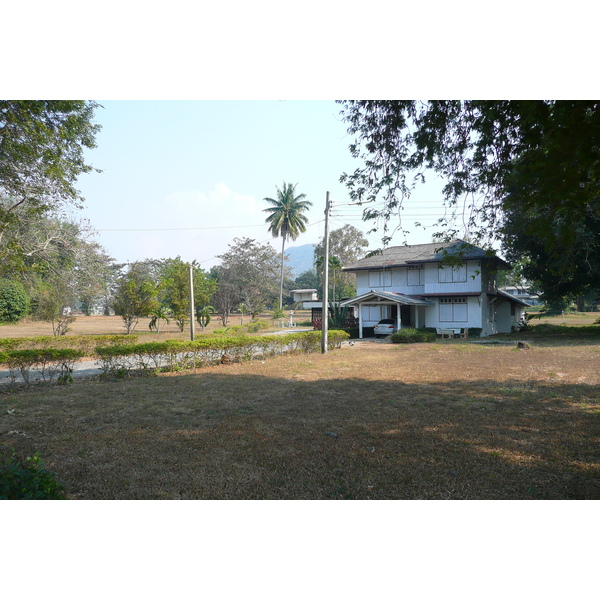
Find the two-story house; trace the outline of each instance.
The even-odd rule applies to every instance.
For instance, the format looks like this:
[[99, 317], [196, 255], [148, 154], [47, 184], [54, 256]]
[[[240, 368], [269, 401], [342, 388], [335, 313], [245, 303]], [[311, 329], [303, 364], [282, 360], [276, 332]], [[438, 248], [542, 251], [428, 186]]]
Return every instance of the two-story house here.
[[[396, 327], [430, 327], [438, 329], [457, 329], [480, 328], [482, 336], [509, 332], [522, 318], [524, 309], [529, 304], [499, 289], [496, 284], [496, 271], [510, 269], [510, 265], [497, 256], [459, 240], [448, 243], [435, 243], [385, 248], [382, 254], [362, 259], [343, 268], [346, 272], [356, 273], [357, 296], [341, 303], [342, 306], [353, 306], [359, 319], [360, 338], [364, 327], [373, 327], [380, 319], [391, 318], [396, 321]], [[454, 257], [453, 265], [448, 263], [446, 256]]]

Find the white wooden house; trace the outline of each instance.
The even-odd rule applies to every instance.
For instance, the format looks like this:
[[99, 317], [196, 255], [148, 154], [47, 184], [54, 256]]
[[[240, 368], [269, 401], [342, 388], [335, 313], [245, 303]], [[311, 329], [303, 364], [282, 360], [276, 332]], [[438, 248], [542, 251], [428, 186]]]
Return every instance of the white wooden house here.
[[[448, 243], [436, 243], [386, 248], [382, 254], [365, 258], [343, 268], [345, 272], [356, 273], [357, 296], [342, 302], [342, 306], [353, 306], [359, 319], [360, 338], [364, 327], [373, 327], [380, 319], [391, 318], [396, 320], [396, 328], [409, 327], [429, 327], [441, 330], [455, 330], [463, 332], [469, 328], [480, 328], [482, 336], [508, 332], [522, 319], [524, 310], [529, 304], [499, 289], [496, 284], [496, 271], [510, 269], [510, 265], [497, 256], [459, 240]], [[449, 255], [459, 260], [459, 264], [451, 265], [442, 260]]]
[[317, 293], [317, 289], [311, 289], [299, 289], [291, 290], [291, 294], [293, 295], [293, 299], [294, 303], [302, 303], [304, 309], [309, 309], [314, 307], [318, 302]]

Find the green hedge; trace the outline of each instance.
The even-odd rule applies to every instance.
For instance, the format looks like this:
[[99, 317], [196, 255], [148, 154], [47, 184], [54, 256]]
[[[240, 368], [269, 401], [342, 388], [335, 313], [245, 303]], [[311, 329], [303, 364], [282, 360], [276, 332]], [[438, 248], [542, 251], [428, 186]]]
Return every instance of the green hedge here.
[[[120, 341], [135, 341], [136, 336], [74, 336], [66, 338], [43, 337], [37, 338], [16, 338], [0, 340], [0, 364], [7, 367], [13, 384], [20, 374], [28, 385], [32, 371], [38, 372], [44, 381], [52, 382], [56, 377], [59, 382], [72, 381], [71, 375], [76, 361], [92, 354], [88, 349], [91, 338], [102, 343], [93, 350], [93, 355], [99, 359], [104, 374], [125, 375], [135, 370], [148, 371], [168, 370], [173, 371], [199, 367], [204, 365], [219, 364], [227, 354], [227, 359], [236, 362], [291, 353], [304, 353], [321, 351], [321, 331], [309, 331], [284, 335], [242, 336], [227, 336], [219, 335], [203, 336], [194, 341], [174, 340], [137, 344], [116, 343]], [[329, 349], [339, 348], [342, 342], [350, 337], [347, 333], [339, 330], [331, 330], [328, 336]], [[80, 348], [46, 347], [14, 349], [18, 345], [34, 345], [42, 346], [51, 342], [58, 346], [64, 345], [67, 340], [75, 340]]]
[[270, 328], [270, 324], [264, 321], [255, 321], [257, 322], [252, 322], [242, 325], [235, 325], [219, 328], [213, 331], [213, 335], [222, 335], [233, 336], [240, 335], [257, 333], [262, 330]]
[[96, 347], [103, 346], [107, 346], [122, 345], [128, 343], [134, 343], [138, 340], [138, 335], [76, 335], [72, 336], [45, 336], [14, 338], [0, 338], [0, 351], [32, 349], [49, 349], [66, 348], [79, 350], [87, 356], [94, 356]]
[[15, 383], [20, 373], [25, 383], [29, 384], [31, 371], [35, 371], [39, 373], [44, 381], [52, 382], [56, 376], [58, 381], [65, 382], [70, 381], [75, 362], [85, 356], [83, 351], [65, 348], [48, 348], [42, 349], [11, 350], [0, 353], [0, 365], [5, 365], [9, 370], [10, 382]]
[[436, 332], [421, 331], [410, 328], [403, 328], [391, 335], [391, 343], [413, 343], [434, 342], [436, 338]]
[[[96, 351], [104, 373], [124, 377], [134, 371], [175, 371], [216, 364], [225, 360], [235, 362], [292, 353], [307, 353], [320, 351], [321, 332], [310, 331], [280, 335], [248, 336], [205, 336], [193, 341], [174, 340], [107, 347], [98, 347]], [[328, 336], [328, 345], [330, 349], [339, 348], [342, 342], [349, 337], [344, 331], [332, 330]]]

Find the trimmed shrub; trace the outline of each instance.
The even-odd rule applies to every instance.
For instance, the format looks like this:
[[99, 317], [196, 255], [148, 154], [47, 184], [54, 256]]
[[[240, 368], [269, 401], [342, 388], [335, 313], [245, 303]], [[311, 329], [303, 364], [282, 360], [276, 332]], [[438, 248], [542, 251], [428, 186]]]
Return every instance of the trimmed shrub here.
[[423, 332], [432, 333], [437, 335], [437, 329], [434, 327], [420, 327], [415, 329], [418, 330], [416, 331]]
[[43, 336], [19, 338], [4, 338], [0, 339], [0, 351], [32, 349], [56, 349], [60, 348], [75, 349], [82, 352], [87, 356], [94, 356], [97, 346], [107, 346], [122, 345], [128, 343], [134, 344], [138, 340], [138, 335], [75, 335], [58, 337], [50, 336]]
[[413, 343], [434, 342], [436, 338], [436, 334], [431, 332], [417, 330], [409, 328], [403, 328], [391, 335], [391, 343]]
[[19, 282], [3, 279], [0, 282], [0, 322], [9, 323], [18, 321], [26, 315], [29, 309], [29, 298], [23, 287]]
[[55, 474], [44, 469], [38, 452], [33, 457], [29, 457], [22, 461], [15, 458], [13, 453], [7, 458], [3, 458], [0, 463], [0, 500], [39, 500], [46, 499], [51, 500], [64, 499], [64, 488], [56, 479]]
[[269, 323], [262, 321], [255, 321], [257, 322], [252, 322], [242, 325], [234, 325], [216, 329], [213, 331], [213, 335], [219, 335], [236, 336], [243, 335], [248, 333], [253, 334], [270, 327]]
[[0, 353], [0, 363], [8, 366], [11, 382], [15, 383], [19, 373], [28, 385], [30, 381], [30, 371], [35, 370], [41, 374], [43, 380], [51, 383], [56, 375], [61, 382], [66, 382], [73, 370], [75, 362], [85, 355], [82, 351], [66, 348], [47, 348], [43, 349], [33, 349], [11, 350]]
[[[278, 335], [256, 336], [204, 336], [193, 341], [173, 340], [143, 344], [106, 347], [98, 347], [96, 351], [101, 363], [101, 367], [105, 374], [121, 376], [129, 375], [134, 371], [146, 371], [155, 372], [159, 370], [174, 371], [221, 363], [226, 354], [229, 361], [236, 362], [286, 354], [316, 352], [320, 350], [321, 332], [312, 331]], [[338, 330], [331, 330], [328, 336], [328, 345], [330, 349], [339, 348], [343, 340], [348, 339], [348, 334]]]
[[351, 339], [355, 339], [359, 338], [359, 327], [352, 327], [350, 328], [344, 328], [340, 331], [343, 331], [347, 333]]

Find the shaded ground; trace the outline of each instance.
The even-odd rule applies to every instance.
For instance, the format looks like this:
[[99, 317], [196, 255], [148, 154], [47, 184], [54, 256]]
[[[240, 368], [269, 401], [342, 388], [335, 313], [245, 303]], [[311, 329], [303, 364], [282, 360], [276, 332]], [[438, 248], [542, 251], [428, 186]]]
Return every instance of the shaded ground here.
[[48, 467], [56, 472], [72, 498], [288, 499], [600, 499], [600, 344], [551, 345], [518, 351], [512, 346], [473, 345], [445, 341], [434, 344], [398, 345], [362, 342], [328, 354], [296, 356], [208, 368], [198, 372], [127, 380], [78, 382], [70, 387], [41, 388], [0, 396], [0, 448], [14, 448], [21, 457], [39, 451]]

